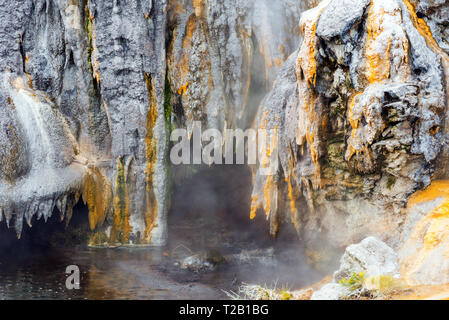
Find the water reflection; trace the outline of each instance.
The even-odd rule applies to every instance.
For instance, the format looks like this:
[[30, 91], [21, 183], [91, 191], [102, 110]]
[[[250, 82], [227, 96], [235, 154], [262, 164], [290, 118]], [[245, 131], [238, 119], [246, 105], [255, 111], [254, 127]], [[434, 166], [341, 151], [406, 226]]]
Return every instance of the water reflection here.
[[[197, 299], [218, 298], [222, 297], [220, 291], [203, 284], [182, 284], [172, 280], [161, 272], [161, 259], [162, 255], [159, 250], [137, 249], [101, 249], [77, 248], [68, 250], [53, 249], [47, 253], [33, 256], [29, 256], [27, 260], [11, 258], [0, 264], [0, 299], [7, 299]], [[65, 286], [66, 277], [65, 270], [67, 266], [73, 264], [77, 265], [81, 273], [79, 290], [68, 290]]]
[[[123, 247], [106, 249], [88, 248], [79, 244], [88, 242], [76, 235], [88, 234], [88, 209], [80, 204], [74, 210], [74, 215], [67, 231], [56, 213], [46, 224], [42, 221], [33, 221], [33, 229], [25, 226], [21, 241], [17, 240], [12, 229], [7, 229], [4, 223], [0, 225], [0, 299], [227, 299], [222, 290], [235, 290], [242, 282], [281, 287], [299, 288], [317, 281], [322, 276], [310, 268], [305, 261], [304, 251], [291, 224], [285, 224], [281, 229], [284, 233], [290, 226], [293, 231], [289, 233], [279, 234], [277, 240], [269, 237], [265, 217], [261, 214], [254, 220], [248, 220], [251, 175], [243, 169], [236, 173], [234, 169], [223, 169], [199, 174], [175, 188], [169, 219], [169, 244], [163, 248], [127, 248]], [[212, 251], [226, 259], [214, 271], [197, 273], [179, 268], [180, 262], [188, 256]], [[65, 286], [66, 277], [65, 270], [68, 265], [77, 265], [81, 273], [79, 290], [68, 290]], [[275, 252], [274, 256], [268, 259], [272, 263], [265, 263], [266, 259], [253, 259], [245, 262], [238, 258], [244, 252]]]

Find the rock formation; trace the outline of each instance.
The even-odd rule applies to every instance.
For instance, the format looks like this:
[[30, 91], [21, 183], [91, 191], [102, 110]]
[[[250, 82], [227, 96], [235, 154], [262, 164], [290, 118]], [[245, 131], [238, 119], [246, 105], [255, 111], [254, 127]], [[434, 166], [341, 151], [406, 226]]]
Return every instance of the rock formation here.
[[[169, 162], [167, 157], [170, 129], [174, 126], [186, 126], [191, 130], [192, 121], [199, 120], [210, 128], [249, 126], [261, 98], [271, 85], [278, 70], [288, 55], [299, 45], [300, 37], [297, 21], [306, 4], [287, 0], [275, 5], [270, 1], [258, 1], [251, 4], [244, 1], [132, 1], [124, 3], [120, 1], [71, 0], [61, 1], [51, 0], [33, 1], [29, 0], [16, 5], [7, 1], [2, 2], [2, 51], [1, 130], [0, 209], [8, 224], [12, 219], [20, 237], [24, 218], [30, 226], [33, 216], [48, 218], [56, 207], [69, 221], [73, 206], [81, 199], [89, 206], [92, 245], [111, 243], [160, 245], [166, 241], [166, 215], [169, 203]], [[265, 69], [263, 78], [258, 74]]]
[[[432, 30], [438, 35], [444, 30], [441, 21], [447, 18], [446, 5], [430, 5], [424, 2], [372, 0], [368, 1], [332, 0], [324, 1], [302, 15], [300, 25], [304, 39], [298, 52], [293, 54], [284, 65], [273, 88], [260, 105], [257, 127], [279, 129], [279, 154], [281, 165], [279, 177], [263, 176], [256, 173], [253, 199], [266, 199], [262, 201], [253, 201], [254, 210], [261, 207], [275, 226], [286, 212], [314, 255], [320, 255], [323, 238], [337, 247], [342, 247], [359, 241], [370, 234], [378, 237], [399, 250], [406, 238], [402, 236], [407, 213], [406, 204], [412, 194], [429, 186], [432, 180], [445, 179], [447, 163], [447, 134], [446, 130], [448, 57], [442, 36], [434, 36]], [[307, 205], [309, 210], [302, 209]]]
[[33, 216], [48, 218], [56, 208], [68, 222], [74, 205], [81, 200], [88, 205], [91, 231], [90, 244], [163, 245], [167, 237], [167, 215], [172, 177], [168, 154], [172, 128], [185, 128], [192, 133], [194, 121], [200, 121], [204, 128], [276, 129], [280, 164], [276, 175], [264, 175], [255, 167], [250, 219], [260, 214], [266, 214], [271, 234], [275, 235], [285, 219], [293, 224], [312, 257], [330, 255], [322, 249], [330, 243], [336, 250], [374, 235], [399, 251], [405, 272], [413, 283], [443, 282], [434, 275], [447, 270], [447, 260], [443, 259], [447, 228], [446, 187], [448, 151], [447, 136], [449, 49], [448, 37], [449, 5], [445, 1], [401, 0], [246, 1], [242, 0], [112, 0], [46, 0], [13, 2], [0, 0], [0, 65], [1, 69], [0, 114], [0, 219], [13, 224], [19, 236], [24, 222], [31, 226]]
[[340, 261], [340, 268], [333, 274], [333, 282], [327, 284], [313, 293], [311, 300], [331, 300], [350, 299], [362, 295], [383, 295], [388, 294], [399, 286], [400, 280], [398, 256], [393, 249], [381, 241], [374, 237], [368, 237], [359, 243], [348, 246], [345, 251]]

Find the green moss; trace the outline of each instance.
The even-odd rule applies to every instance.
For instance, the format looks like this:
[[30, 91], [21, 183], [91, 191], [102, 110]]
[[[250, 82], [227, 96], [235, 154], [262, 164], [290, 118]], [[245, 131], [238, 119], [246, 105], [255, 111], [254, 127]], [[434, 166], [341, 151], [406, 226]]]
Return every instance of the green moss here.
[[119, 163], [117, 175], [117, 194], [119, 199], [118, 203], [118, 207], [121, 213], [126, 211], [126, 202], [125, 200], [127, 196], [125, 184], [126, 184], [125, 177], [125, 172], [123, 160], [124, 159], [120, 158]]
[[125, 173], [125, 167], [124, 162], [121, 156], [118, 160], [117, 172], [116, 185], [116, 192], [114, 202], [114, 215], [113, 224], [111, 232], [111, 240], [115, 242], [126, 243], [128, 242], [130, 233], [129, 216], [129, 201]]
[[290, 292], [286, 291], [288, 290], [283, 289], [280, 294], [280, 300], [289, 300], [291, 299], [291, 295]]
[[327, 163], [326, 165], [334, 169], [338, 169], [346, 171], [348, 170], [347, 164], [344, 157], [345, 153], [345, 147], [344, 140], [340, 140], [340, 138], [339, 137], [335, 137], [329, 141], [327, 145]]
[[393, 187], [396, 182], [396, 177], [391, 175], [390, 175], [387, 182], [387, 188], [390, 189]]
[[366, 271], [363, 271], [359, 273], [353, 272], [351, 276], [346, 278], [343, 278], [338, 282], [342, 285], [348, 288], [352, 291], [354, 291], [362, 288], [365, 280], [365, 277]]

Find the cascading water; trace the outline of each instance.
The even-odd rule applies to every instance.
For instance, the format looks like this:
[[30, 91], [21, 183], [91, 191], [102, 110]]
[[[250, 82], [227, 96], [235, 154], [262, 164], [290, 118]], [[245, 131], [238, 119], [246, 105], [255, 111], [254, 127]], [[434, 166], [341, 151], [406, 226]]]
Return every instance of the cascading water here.
[[[74, 140], [69, 133], [57, 109], [52, 108], [49, 104], [42, 101], [42, 97], [38, 96], [25, 86], [22, 78], [17, 78], [11, 91], [11, 96], [17, 112], [19, 119], [23, 126], [27, 138], [31, 160], [31, 171], [34, 172], [44, 169], [63, 167], [70, 163], [74, 154]], [[63, 136], [70, 139], [66, 141], [61, 140], [52, 141], [49, 131], [63, 131]], [[67, 142], [72, 142], [72, 146], [67, 144]]]
[[3, 84], [10, 96], [12, 104], [17, 115], [18, 120], [22, 127], [26, 142], [26, 151], [30, 164], [29, 171], [12, 185], [7, 182], [0, 183], [0, 198], [3, 205], [0, 209], [0, 217], [4, 213], [8, 224], [13, 215], [15, 216], [15, 226], [17, 234], [20, 238], [24, 216], [29, 226], [35, 213], [39, 220], [42, 216], [46, 221], [52, 213], [55, 206], [60, 210], [62, 219], [67, 208], [73, 205], [68, 198], [71, 194], [80, 189], [84, 174], [84, 167], [72, 162], [75, 158], [77, 151], [76, 141], [72, 135], [65, 120], [56, 108], [41, 94], [31, 89], [21, 77], [12, 78], [10, 74], [5, 73]]

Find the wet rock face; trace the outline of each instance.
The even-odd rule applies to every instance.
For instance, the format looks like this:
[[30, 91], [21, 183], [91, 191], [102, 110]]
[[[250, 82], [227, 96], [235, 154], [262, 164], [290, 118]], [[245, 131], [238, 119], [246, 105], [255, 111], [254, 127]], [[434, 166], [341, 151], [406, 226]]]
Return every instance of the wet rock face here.
[[30, 225], [34, 214], [47, 218], [56, 206], [61, 213], [71, 215], [71, 208], [81, 197], [89, 206], [92, 235], [91, 244], [98, 244], [114, 242], [160, 244], [165, 241], [165, 213], [167, 209], [167, 175], [166, 171], [167, 123], [164, 109], [166, 16], [166, 1], [137, 1], [122, 3], [115, 1], [22, 1], [19, 6], [8, 2], [2, 3], [1, 16], [2, 45], [0, 54], [2, 67], [2, 111], [0, 140], [3, 146], [1, 156], [0, 188], [9, 188], [10, 192], [1, 192], [0, 206], [8, 222], [13, 216], [19, 234], [24, 216]]
[[13, 223], [19, 235], [25, 220], [30, 226], [34, 216], [48, 218], [55, 207], [69, 220], [73, 205], [82, 199], [90, 210], [91, 245], [131, 244], [160, 245], [166, 242], [166, 215], [169, 204], [169, 180], [168, 140], [172, 127], [184, 127], [191, 131], [193, 121], [200, 120], [205, 128], [277, 129], [279, 160], [278, 174], [268, 176], [255, 169], [250, 219], [265, 210], [272, 235], [276, 234], [284, 220], [291, 222], [304, 240], [311, 260], [330, 256], [334, 248], [323, 251], [330, 241], [336, 250], [373, 234], [395, 248], [403, 246], [414, 221], [405, 223], [405, 206], [410, 195], [430, 184], [432, 178], [446, 178], [449, 152], [447, 146], [447, 76], [449, 65], [447, 37], [447, 4], [442, 1], [380, 0], [267, 1], [169, 0], [165, 1], [29, 0], [15, 4], [0, 0], [0, 64], [1, 70], [0, 107], [0, 218]]
[[1, 114], [0, 117], [0, 125], [2, 129], [0, 132], [0, 140], [5, 142], [0, 151], [0, 179], [12, 182], [29, 171], [29, 160], [27, 152], [27, 143], [23, 131], [23, 129], [16, 119], [15, 108], [11, 98], [7, 99], [3, 101], [4, 108], [0, 109]]
[[[379, 0], [367, 1], [335, 0], [321, 2], [316, 7], [301, 14], [300, 26], [304, 39], [299, 50], [284, 65], [274, 86], [261, 105], [255, 127], [264, 128], [279, 128], [280, 175], [275, 179], [256, 173], [253, 200], [253, 208], [263, 208], [272, 221], [276, 215], [290, 217], [311, 248], [326, 239], [339, 248], [358, 241], [369, 235], [376, 235], [397, 248], [407, 200], [412, 193], [429, 185], [432, 177], [445, 175], [446, 129], [448, 56], [444, 49], [444, 41], [432, 33], [439, 26], [436, 12], [444, 16], [445, 5], [431, 5], [423, 1], [418, 5], [408, 0], [386, 1]], [[263, 194], [272, 198], [263, 204], [257, 201]], [[430, 7], [435, 14], [423, 17], [423, 11]], [[277, 204], [267, 208], [266, 203]], [[302, 209], [306, 203], [309, 210]], [[294, 91], [297, 97], [290, 98]]]
[[307, 4], [301, 1], [284, 0], [275, 2], [263, 0], [257, 1], [247, 1], [233, 0], [227, 1], [175, 0], [169, 2], [170, 32], [171, 36], [168, 51], [168, 65], [172, 88], [183, 108], [182, 120], [191, 131], [192, 121], [202, 121], [206, 126], [214, 128], [235, 127], [246, 128], [250, 126], [258, 107], [260, 101], [273, 82], [280, 67], [289, 55], [299, 44], [300, 38], [299, 29], [297, 24], [300, 14]]
[[169, 184], [167, 150], [170, 131], [173, 125], [191, 128], [192, 121], [199, 120], [211, 128], [238, 127], [246, 128], [251, 125], [261, 100], [269, 89], [283, 63], [301, 41], [298, 23], [301, 11], [316, 3], [285, 0], [275, 4], [271, 1], [162, 1], [140, 0], [126, 1], [72, 0], [29, 0], [15, 5], [7, 1], [1, 2], [0, 51], [1, 79], [0, 142], [3, 147], [0, 152], [0, 217], [13, 222], [20, 236], [24, 217], [30, 226], [34, 216], [48, 218], [56, 208], [69, 220], [74, 205], [81, 200], [87, 204], [90, 213], [91, 245], [130, 244], [163, 244], [166, 239], [166, 213], [168, 208]]
[[449, 4], [445, 1], [417, 0], [413, 2], [416, 6], [417, 11], [417, 15], [424, 18], [428, 24], [435, 39], [438, 43], [439, 47], [447, 53], [449, 53], [448, 33], [447, 26], [447, 22], [449, 18]]

